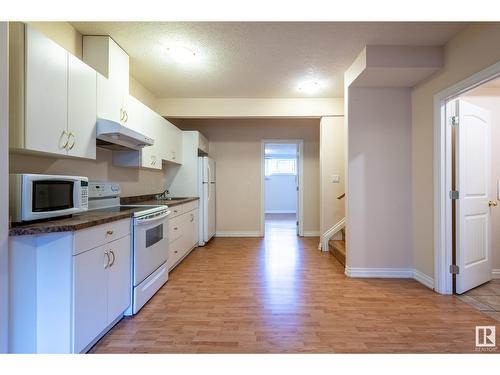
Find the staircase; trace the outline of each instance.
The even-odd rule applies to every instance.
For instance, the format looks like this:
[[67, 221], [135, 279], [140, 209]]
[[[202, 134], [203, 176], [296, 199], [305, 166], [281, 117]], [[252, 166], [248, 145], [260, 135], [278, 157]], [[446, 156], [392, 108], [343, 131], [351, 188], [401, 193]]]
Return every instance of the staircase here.
[[333, 239], [329, 241], [329, 252], [345, 267], [346, 254], [345, 245], [345, 228], [341, 230], [341, 239]]

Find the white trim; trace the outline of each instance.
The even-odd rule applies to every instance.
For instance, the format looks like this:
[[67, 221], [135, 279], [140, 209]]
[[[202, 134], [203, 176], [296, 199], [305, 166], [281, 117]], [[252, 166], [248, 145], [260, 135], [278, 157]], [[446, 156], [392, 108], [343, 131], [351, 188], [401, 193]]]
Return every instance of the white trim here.
[[345, 269], [345, 275], [349, 277], [358, 278], [413, 278], [414, 271], [410, 268], [357, 268], [346, 266]]
[[296, 210], [266, 210], [265, 214], [295, 214], [296, 212]]
[[321, 237], [320, 248], [320, 250], [324, 251], [328, 251], [328, 241], [334, 236], [342, 229], [345, 227], [345, 217], [342, 219], [336, 224], [331, 228], [324, 233]]
[[492, 279], [500, 279], [500, 269], [493, 269], [492, 272]]
[[304, 231], [302, 235], [304, 237], [318, 237], [320, 236], [320, 232], [318, 231]]
[[425, 286], [431, 289], [434, 289], [434, 279], [431, 277], [415, 269], [414, 271], [413, 269], [413, 278]]
[[261, 233], [258, 231], [217, 231], [215, 235], [217, 237], [262, 237]]
[[299, 236], [305, 236], [303, 226], [303, 188], [304, 184], [303, 177], [304, 165], [303, 160], [304, 156], [303, 151], [303, 139], [263, 139], [261, 142], [261, 165], [260, 178], [261, 182], [260, 191], [261, 196], [260, 205], [260, 231], [259, 236], [263, 237], [265, 234], [265, 143], [274, 143], [297, 144], [298, 148], [298, 164], [297, 173], [299, 181], [299, 194], [297, 212], [297, 219], [299, 223]]
[[452, 261], [452, 228], [451, 201], [447, 195], [451, 187], [451, 133], [450, 126], [443, 126], [446, 122], [446, 103], [451, 99], [500, 75], [500, 62], [482, 70], [438, 93], [434, 97], [434, 159], [433, 163], [434, 173], [434, 270], [435, 290], [441, 294], [452, 294], [452, 275], [447, 271]]

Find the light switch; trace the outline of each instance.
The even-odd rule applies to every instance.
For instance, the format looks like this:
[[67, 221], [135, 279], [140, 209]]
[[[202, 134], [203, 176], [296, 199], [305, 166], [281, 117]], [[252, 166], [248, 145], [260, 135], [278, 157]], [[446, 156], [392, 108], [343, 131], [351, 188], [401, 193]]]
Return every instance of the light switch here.
[[331, 182], [334, 183], [339, 183], [340, 181], [340, 175], [332, 175], [331, 178]]

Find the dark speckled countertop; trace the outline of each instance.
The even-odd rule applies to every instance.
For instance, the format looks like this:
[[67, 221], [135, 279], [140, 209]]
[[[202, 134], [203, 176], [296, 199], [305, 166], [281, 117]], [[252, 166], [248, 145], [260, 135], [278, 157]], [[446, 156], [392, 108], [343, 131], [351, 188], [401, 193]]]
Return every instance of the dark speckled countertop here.
[[[74, 231], [79, 230], [98, 225], [132, 217], [134, 213], [144, 209], [140, 207], [131, 207], [129, 211], [111, 212], [102, 210], [93, 210], [70, 216], [72, 217], [59, 218], [51, 220], [19, 224], [13, 224], [8, 236], [31, 235], [59, 232]], [[142, 200], [136, 200], [130, 199], [121, 203], [127, 205], [166, 205], [170, 207], [194, 201], [200, 199], [196, 197], [174, 200], [158, 200], [154, 199]]]

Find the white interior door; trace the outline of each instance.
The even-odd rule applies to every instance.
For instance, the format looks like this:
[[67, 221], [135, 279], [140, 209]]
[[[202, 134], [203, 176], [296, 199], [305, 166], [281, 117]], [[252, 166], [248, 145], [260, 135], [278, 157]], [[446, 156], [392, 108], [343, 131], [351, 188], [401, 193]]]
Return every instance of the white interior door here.
[[491, 238], [490, 211], [489, 202], [492, 198], [490, 190], [491, 166], [491, 123], [489, 111], [462, 100], [457, 100], [452, 104], [456, 105], [455, 112], [458, 116], [459, 122], [456, 133], [455, 148], [456, 165], [455, 186], [459, 193], [459, 198], [456, 202], [456, 263], [459, 267], [459, 272], [456, 277], [456, 292], [460, 294], [486, 282], [491, 279]]

